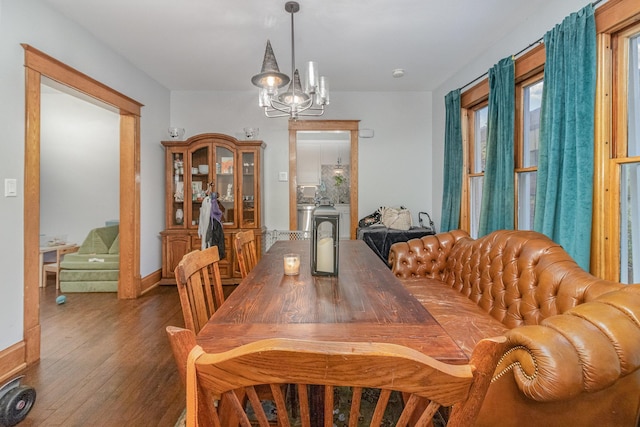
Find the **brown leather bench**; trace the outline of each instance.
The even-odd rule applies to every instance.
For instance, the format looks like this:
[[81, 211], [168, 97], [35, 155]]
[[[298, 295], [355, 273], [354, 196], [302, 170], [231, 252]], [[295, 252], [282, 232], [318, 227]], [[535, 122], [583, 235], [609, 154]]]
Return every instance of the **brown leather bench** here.
[[501, 334], [508, 337], [508, 348], [498, 366], [478, 420], [478, 426], [637, 426], [640, 410], [640, 285], [628, 285], [602, 280], [582, 270], [560, 246], [541, 234], [530, 231], [500, 230], [474, 241], [465, 231], [458, 230], [393, 244], [388, 258], [393, 272], [429, 311], [468, 355], [480, 339]]

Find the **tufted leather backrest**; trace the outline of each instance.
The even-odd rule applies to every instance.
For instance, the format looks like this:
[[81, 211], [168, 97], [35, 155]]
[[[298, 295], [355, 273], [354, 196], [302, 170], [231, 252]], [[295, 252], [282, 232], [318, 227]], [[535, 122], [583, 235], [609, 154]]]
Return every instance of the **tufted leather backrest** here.
[[403, 242], [396, 243], [391, 246], [389, 256], [389, 262], [395, 275], [400, 278], [425, 277], [436, 279], [443, 280], [447, 272], [447, 259], [454, 245], [461, 239], [471, 239], [466, 231], [458, 230], [427, 236], [430, 238], [418, 238]]
[[463, 294], [509, 328], [538, 324], [547, 317], [562, 313], [578, 305], [596, 298], [601, 294], [621, 288], [621, 284], [602, 280], [582, 270], [561, 246], [539, 233], [531, 231], [499, 230], [476, 240], [471, 239], [465, 231], [456, 230], [451, 232], [415, 239], [405, 243], [397, 243], [392, 246], [389, 259], [394, 273], [400, 278], [421, 277], [435, 278]]

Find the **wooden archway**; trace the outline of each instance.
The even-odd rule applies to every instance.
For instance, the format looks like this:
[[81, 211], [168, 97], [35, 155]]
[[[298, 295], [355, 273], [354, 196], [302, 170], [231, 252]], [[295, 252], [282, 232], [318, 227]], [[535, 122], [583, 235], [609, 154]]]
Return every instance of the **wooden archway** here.
[[123, 299], [137, 298], [141, 292], [140, 261], [140, 184], [138, 179], [140, 172], [140, 117], [142, 104], [120, 93], [30, 46], [23, 43], [25, 54], [25, 97], [26, 121], [25, 125], [24, 230], [24, 342], [22, 348], [25, 357], [20, 357], [27, 366], [40, 358], [39, 279], [38, 263], [40, 212], [40, 118], [41, 80], [45, 77], [116, 108], [120, 115], [120, 208], [120, 264], [118, 298]]

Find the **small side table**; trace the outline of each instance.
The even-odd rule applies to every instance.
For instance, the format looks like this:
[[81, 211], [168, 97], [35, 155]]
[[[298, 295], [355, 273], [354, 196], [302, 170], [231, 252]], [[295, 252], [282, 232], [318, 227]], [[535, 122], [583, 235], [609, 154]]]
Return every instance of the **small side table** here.
[[39, 288], [44, 286], [43, 280], [43, 276], [42, 271], [44, 263], [44, 257], [45, 253], [56, 252], [56, 260], [58, 257], [58, 252], [64, 249], [77, 246], [75, 243], [70, 244], [59, 245], [40, 247], [39, 250]]

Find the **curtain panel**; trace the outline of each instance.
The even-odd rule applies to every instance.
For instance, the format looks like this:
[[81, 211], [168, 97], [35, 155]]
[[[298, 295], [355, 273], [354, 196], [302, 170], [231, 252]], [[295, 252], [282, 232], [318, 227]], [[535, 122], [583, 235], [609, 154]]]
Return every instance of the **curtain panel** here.
[[572, 14], [544, 36], [546, 55], [541, 111], [539, 163], [534, 220], [534, 229], [546, 235], [561, 245], [583, 269], [589, 271], [592, 221], [592, 211], [595, 102], [596, 80], [596, 31], [593, 5], [589, 5], [577, 12]]
[[445, 97], [446, 118], [445, 129], [444, 174], [443, 179], [444, 183], [442, 209], [441, 216], [441, 233], [459, 228], [461, 204], [462, 181], [463, 171], [463, 153], [460, 98], [461, 89], [456, 89], [448, 93]]
[[500, 229], [514, 229], [514, 142], [515, 94], [515, 69], [513, 57], [509, 57], [501, 60], [489, 70], [489, 96], [486, 151], [486, 164], [480, 214], [479, 237]]

